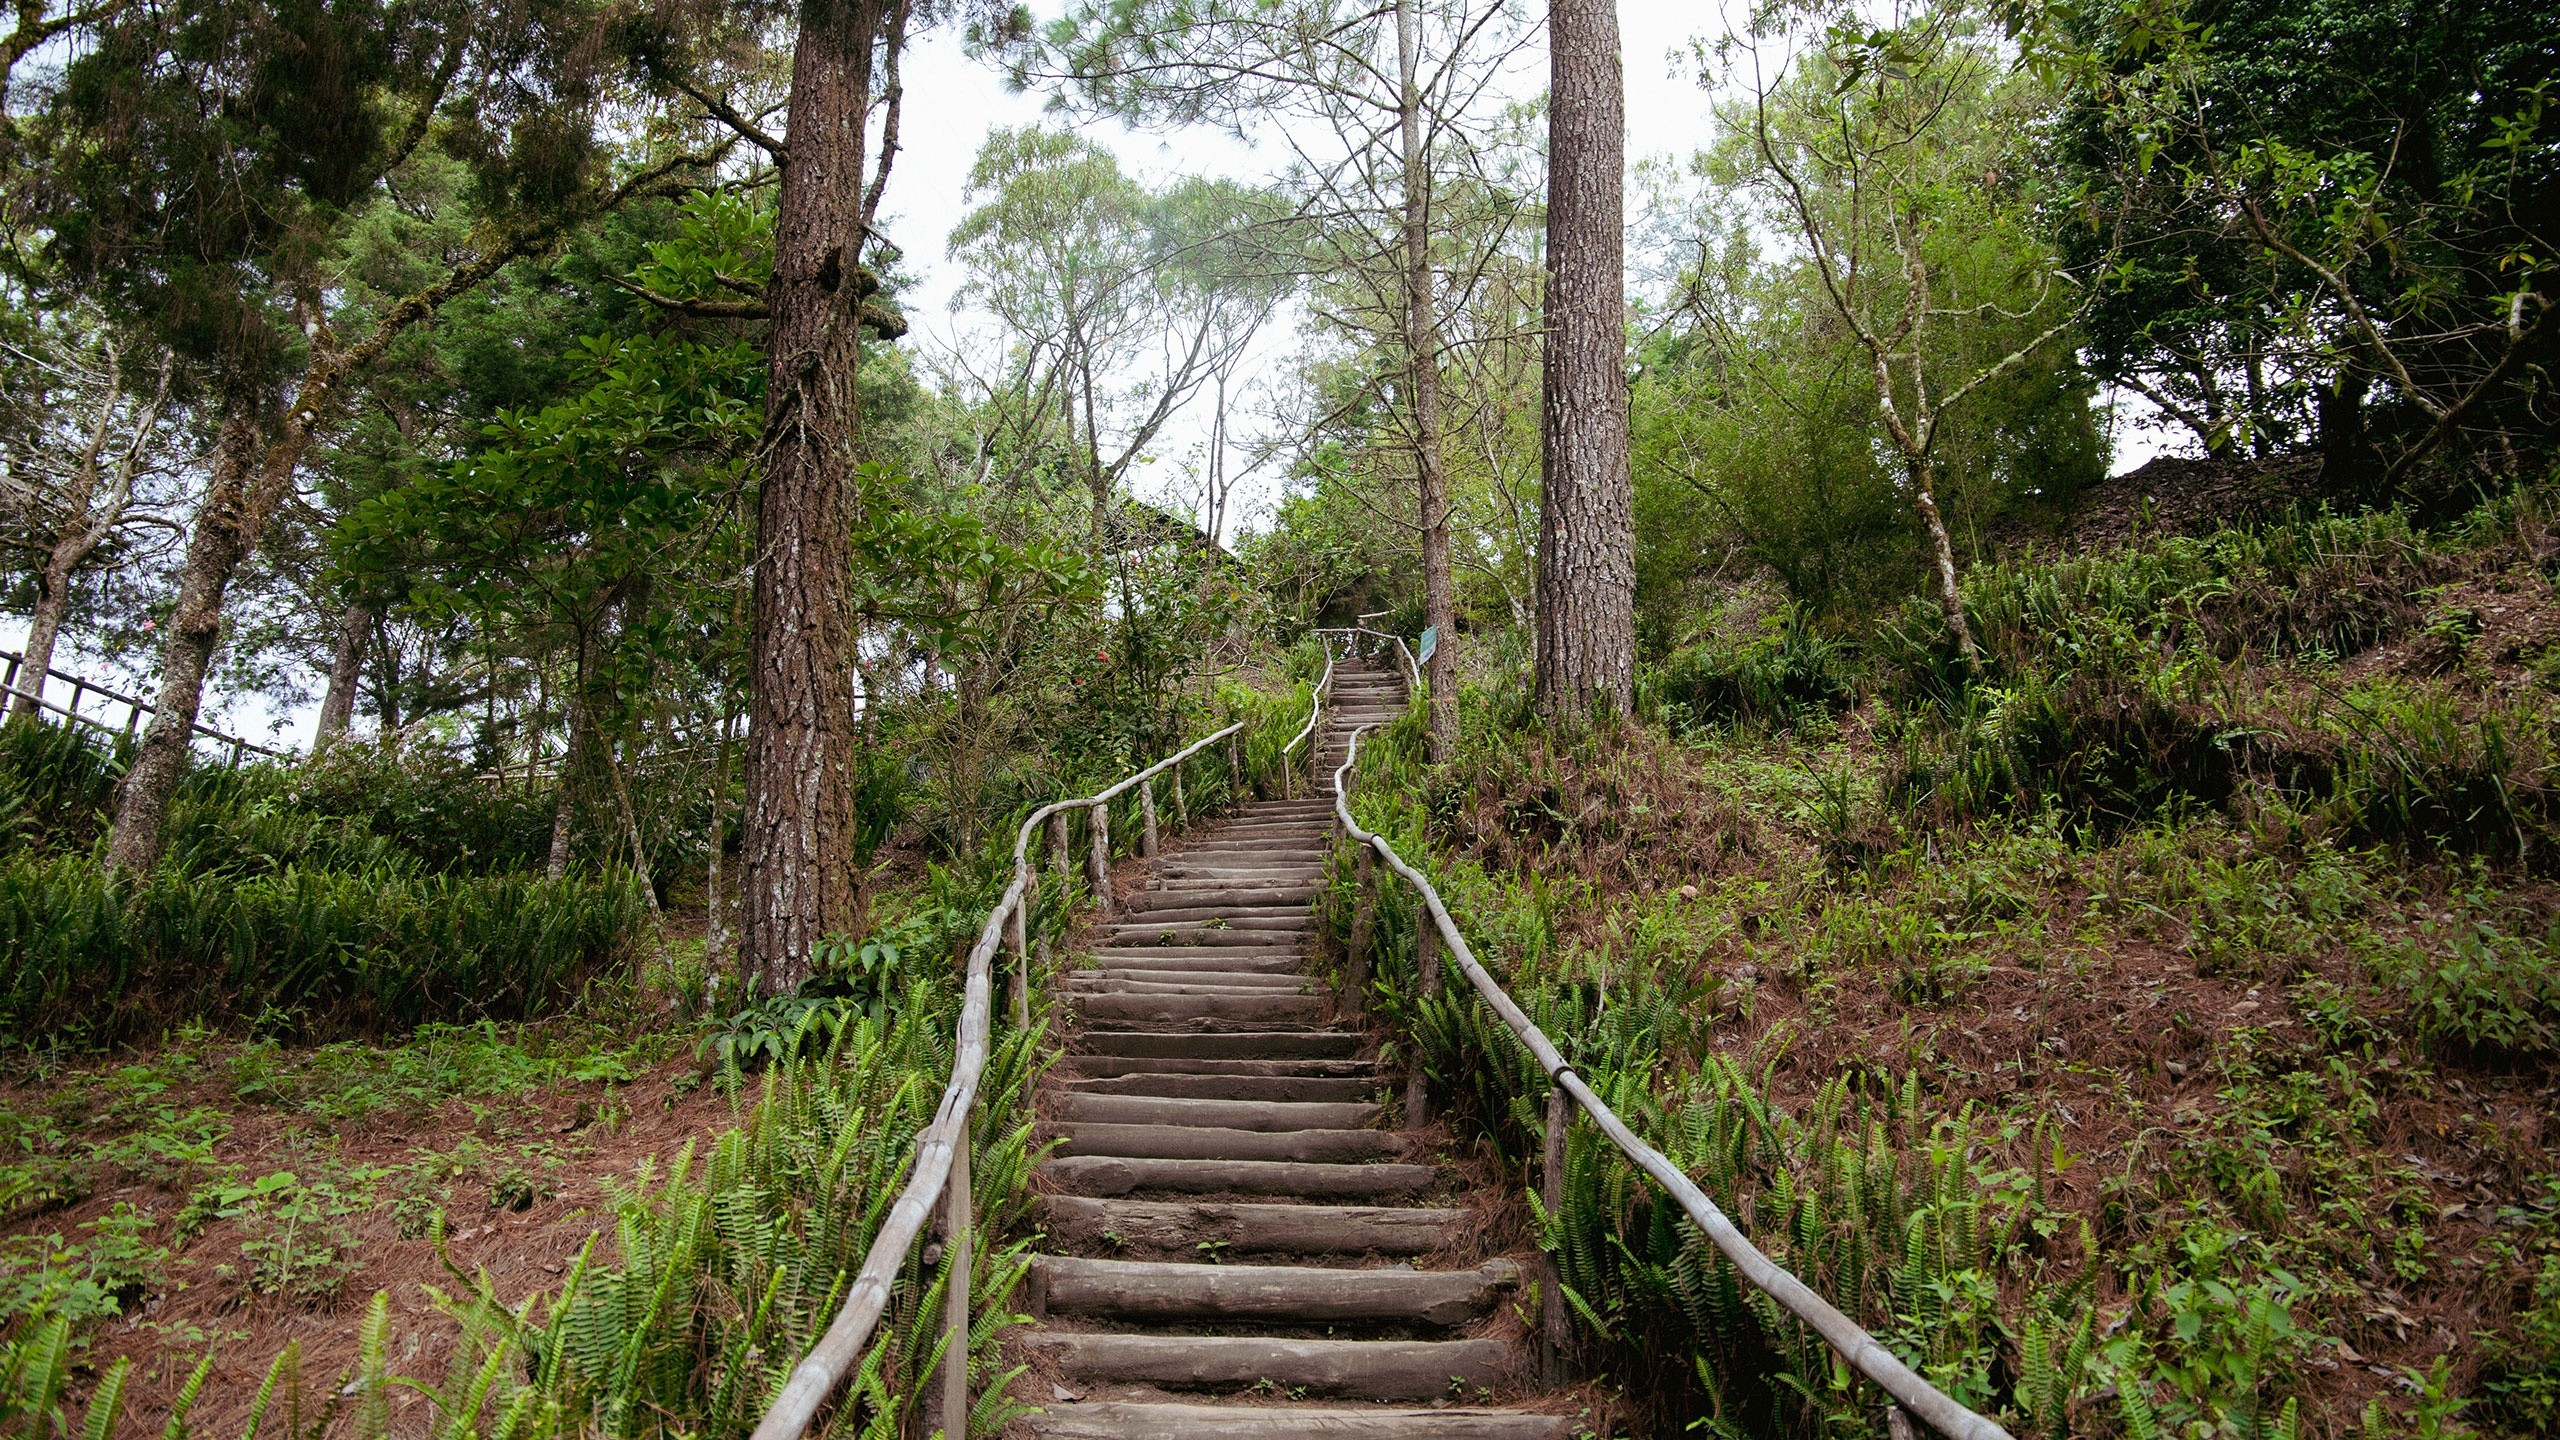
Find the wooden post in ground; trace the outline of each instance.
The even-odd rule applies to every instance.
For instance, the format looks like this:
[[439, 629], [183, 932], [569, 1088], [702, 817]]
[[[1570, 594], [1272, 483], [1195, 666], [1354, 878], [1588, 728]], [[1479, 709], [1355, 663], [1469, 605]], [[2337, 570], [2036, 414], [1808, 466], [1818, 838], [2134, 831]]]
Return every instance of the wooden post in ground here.
[[1173, 821], [1174, 830], [1179, 833], [1188, 827], [1188, 809], [1182, 773], [1182, 765], [1178, 763], [1171, 769]]
[[1054, 870], [1063, 885], [1072, 878], [1069, 812], [1063, 809], [1052, 813], [1051, 822]]
[[946, 1244], [951, 1266], [945, 1301], [946, 1341], [943, 1362], [941, 1405], [944, 1433], [948, 1437], [965, 1437], [970, 1406], [968, 1375], [972, 1269], [972, 1232], [971, 1127], [965, 1110], [959, 1117], [951, 1171], [946, 1184], [945, 1209]]
[[1240, 733], [1230, 737], [1227, 748], [1230, 785], [1229, 798], [1230, 809], [1246, 804], [1241, 757], [1242, 737]]
[[1109, 865], [1110, 859], [1108, 801], [1091, 805], [1089, 815], [1089, 878], [1093, 889], [1095, 909], [1100, 916], [1108, 918], [1113, 912]]
[[[1440, 987], [1440, 947], [1442, 943], [1428, 906], [1417, 906], [1416, 955], [1420, 993], [1425, 998], [1437, 997]], [[1408, 1129], [1420, 1129], [1430, 1122], [1430, 1107], [1424, 1065], [1417, 1046], [1411, 1058], [1404, 1103], [1405, 1123]]]
[[1032, 899], [1032, 892], [1026, 889], [1009, 916], [1006, 931], [1006, 942], [1014, 962], [1011, 999], [1014, 1025], [1017, 1030], [1026, 1030], [1029, 1026], [1028, 978], [1030, 965], [1026, 915]]
[[1355, 862], [1355, 901], [1345, 985], [1350, 1012], [1356, 1017], [1365, 1014], [1375, 928], [1376, 888], [1374, 851], [1366, 844], [1359, 846]]
[[[1541, 1357], [1545, 1383], [1553, 1387], [1565, 1384], [1565, 1360], [1570, 1340], [1569, 1320], [1556, 1256], [1551, 1250], [1542, 1257], [1541, 1312]], [[1540, 1200], [1550, 1217], [1562, 1214], [1566, 1132], [1571, 1111], [1569, 1098], [1561, 1086], [1551, 1086], [1546, 1109]]]
[[1158, 817], [1152, 778], [1139, 783], [1139, 791], [1142, 826], [1140, 855], [1151, 857], [1157, 853], [1160, 845]]

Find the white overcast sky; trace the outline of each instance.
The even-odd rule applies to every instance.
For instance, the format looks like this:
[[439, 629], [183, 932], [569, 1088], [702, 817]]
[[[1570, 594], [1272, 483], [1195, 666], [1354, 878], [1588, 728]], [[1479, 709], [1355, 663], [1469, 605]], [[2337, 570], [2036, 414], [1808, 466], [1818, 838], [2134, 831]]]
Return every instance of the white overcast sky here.
[[[956, 33], [943, 27], [920, 39], [904, 61], [907, 103], [900, 154], [884, 204], [887, 233], [902, 247], [917, 284], [904, 298], [922, 345], [968, 343], [968, 321], [949, 312], [963, 276], [945, 256], [944, 240], [963, 214], [965, 181], [981, 143], [991, 128], [1032, 123], [1045, 117], [1045, 96], [1009, 92], [998, 70], [968, 58]], [[1721, 15], [1711, 6], [1651, 0], [1620, 0], [1627, 107], [1627, 153], [1630, 168], [1656, 156], [1683, 160], [1707, 140], [1709, 95], [1696, 82], [1691, 40], [1722, 34]], [[1126, 169], [1151, 180], [1196, 173], [1257, 181], [1274, 169], [1276, 160], [1219, 132], [1137, 133], [1107, 124], [1088, 131], [1111, 145]], [[1182, 508], [1181, 492], [1208, 431], [1204, 403], [1175, 418], [1154, 448], [1158, 461], [1132, 479], [1140, 497]], [[317, 713], [311, 705], [281, 711], [254, 697], [208, 695], [207, 720], [251, 737], [307, 745]], [[1238, 489], [1235, 518], [1250, 527], [1266, 519], [1277, 489], [1267, 476]], [[2137, 429], [2118, 427], [2115, 469], [2131, 468], [2159, 452], [2158, 438]], [[1295, 346], [1285, 321], [1263, 337], [1261, 354], [1276, 363]], [[63, 664], [103, 679], [144, 680], [81, 660], [67, 635]], [[23, 616], [0, 616], [0, 646], [15, 650], [24, 632]], [[1544, 81], [1543, 47], [1528, 56], [1522, 80], [1534, 92]], [[69, 688], [57, 681], [55, 699]]]

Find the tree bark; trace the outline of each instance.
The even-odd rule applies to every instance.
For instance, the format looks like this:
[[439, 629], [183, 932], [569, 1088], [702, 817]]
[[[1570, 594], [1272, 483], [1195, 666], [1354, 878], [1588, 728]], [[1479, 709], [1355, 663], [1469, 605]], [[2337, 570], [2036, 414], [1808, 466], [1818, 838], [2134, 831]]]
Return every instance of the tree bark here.
[[167, 807], [189, 761], [191, 740], [200, 712], [203, 682], [220, 637], [223, 604], [229, 583], [258, 540], [298, 460], [301, 445], [262, 447], [266, 429], [258, 405], [235, 400], [221, 427], [206, 495], [191, 527], [176, 604], [168, 622], [157, 706], [120, 791], [106, 858], [109, 869], [133, 874], [149, 870], [160, 858]]
[[744, 813], [742, 970], [776, 991], [806, 978], [815, 941], [850, 924], [855, 913], [851, 763], [859, 738], [853, 692], [852, 522], [860, 303], [869, 287], [861, 266], [865, 132], [875, 40], [887, 7], [881, 0], [812, 0], [803, 10], [790, 91], [788, 148], [777, 217], [766, 425], [754, 585], [753, 670]]
[[363, 652], [376, 618], [372, 608], [360, 602], [351, 602], [341, 614], [335, 638], [328, 686], [316, 725], [314, 749], [325, 747], [345, 733], [351, 721], [361, 675]]
[[1416, 0], [1397, 0], [1400, 75], [1399, 116], [1401, 134], [1405, 281], [1405, 326], [1425, 591], [1426, 625], [1436, 630], [1436, 646], [1427, 666], [1429, 754], [1434, 762], [1446, 761], [1455, 742], [1458, 723], [1454, 677], [1454, 604], [1450, 554], [1449, 505], [1441, 454], [1440, 384], [1435, 289], [1428, 248], [1428, 227], [1432, 188], [1423, 130], [1423, 99], [1419, 76], [1419, 23]]
[[1934, 494], [1934, 462], [1926, 453], [1906, 459], [1906, 472], [1915, 508], [1921, 516], [1932, 547], [1932, 559], [1942, 612], [1960, 654], [1968, 669], [1979, 668], [1979, 651], [1964, 610], [1956, 562], [1950, 537]]
[[7, 699], [10, 716], [34, 716], [72, 595], [72, 577], [121, 522], [133, 495], [137, 473], [170, 391], [171, 365], [164, 353], [155, 396], [137, 414], [132, 435], [103, 497], [99, 494], [109, 437], [122, 391], [121, 353], [107, 346], [105, 383], [93, 423], [61, 500], [62, 521], [36, 577], [37, 587], [23, 658], [21, 693]]
[[1540, 712], [1559, 719], [1633, 707], [1633, 557], [1623, 282], [1623, 84], [1615, 0], [1554, 0], [1550, 7], [1549, 183], [1541, 516], [1536, 693]]

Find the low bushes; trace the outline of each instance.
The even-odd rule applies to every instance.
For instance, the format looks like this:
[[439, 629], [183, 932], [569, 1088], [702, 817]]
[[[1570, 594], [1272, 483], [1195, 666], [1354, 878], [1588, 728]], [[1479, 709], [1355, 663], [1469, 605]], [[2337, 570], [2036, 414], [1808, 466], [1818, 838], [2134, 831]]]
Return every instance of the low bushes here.
[[250, 877], [165, 867], [137, 884], [109, 875], [88, 856], [20, 856], [0, 862], [0, 1033], [77, 1045], [107, 1044], [180, 1017], [243, 1020], [299, 1031], [338, 1032], [440, 1020], [524, 1017], [568, 991], [578, 980], [630, 959], [646, 924], [645, 902], [628, 877], [552, 880], [528, 876], [415, 876], [388, 869], [343, 871], [292, 866]]

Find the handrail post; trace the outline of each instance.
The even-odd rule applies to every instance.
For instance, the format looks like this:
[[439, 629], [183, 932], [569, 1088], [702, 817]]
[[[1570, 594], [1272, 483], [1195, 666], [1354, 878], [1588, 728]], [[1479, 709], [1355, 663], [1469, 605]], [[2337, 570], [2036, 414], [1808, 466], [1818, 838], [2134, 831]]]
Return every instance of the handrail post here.
[[1140, 855], [1150, 857], [1156, 854], [1160, 846], [1158, 816], [1154, 796], [1153, 779], [1140, 782], [1139, 792], [1142, 826]]
[[973, 1213], [971, 1172], [972, 1130], [966, 1110], [959, 1115], [945, 1200], [946, 1242], [951, 1266], [944, 1304], [946, 1343], [943, 1357], [941, 1408], [945, 1440], [965, 1440], [970, 1407], [968, 1370], [971, 1326]]
[[1227, 745], [1229, 777], [1229, 799], [1230, 809], [1246, 804], [1241, 757], [1242, 731], [1230, 737]]
[[[1440, 989], [1440, 938], [1427, 900], [1418, 903], [1415, 948], [1421, 995], [1426, 999], [1436, 997]], [[1416, 1047], [1410, 1057], [1404, 1104], [1405, 1126], [1409, 1129], [1421, 1129], [1430, 1122], [1430, 1107], [1425, 1070], [1421, 1054]]]
[[78, 713], [81, 699], [87, 688], [85, 682], [75, 677], [72, 684], [72, 689], [66, 712], [75, 718], [79, 718]]
[[1110, 883], [1110, 854], [1108, 801], [1092, 804], [1089, 813], [1089, 878], [1093, 889], [1095, 908], [1098, 914], [1106, 918], [1112, 914], [1113, 907]]
[[[1570, 1340], [1569, 1316], [1562, 1292], [1561, 1272], [1556, 1253], [1551, 1250], [1542, 1255], [1541, 1314], [1541, 1349], [1545, 1382], [1551, 1386], [1564, 1384], [1565, 1359]], [[1562, 1086], [1552, 1084], [1546, 1106], [1540, 1200], [1550, 1220], [1563, 1214], [1563, 1184], [1566, 1149], [1566, 1128], [1570, 1118], [1569, 1098]]]
[[1359, 846], [1355, 863], [1355, 898], [1346, 979], [1353, 1015], [1365, 1014], [1374, 931], [1377, 887], [1374, 852], [1366, 844]]
[[1177, 833], [1188, 828], [1188, 809], [1181, 764], [1177, 763], [1171, 768], [1173, 824]]
[[1070, 844], [1070, 819], [1068, 810], [1061, 809], [1052, 813], [1050, 820], [1052, 835], [1054, 870], [1064, 885], [1072, 878], [1072, 864]]
[[1014, 961], [1011, 999], [1014, 1024], [1017, 1031], [1029, 1029], [1029, 1009], [1028, 994], [1030, 959], [1027, 941], [1027, 914], [1033, 892], [1026, 887], [1008, 919], [1006, 939]]

